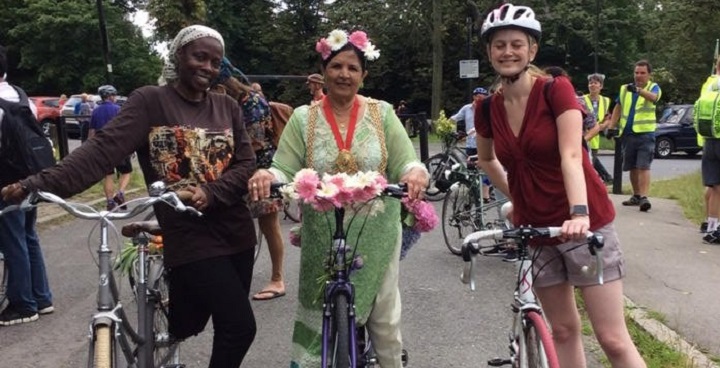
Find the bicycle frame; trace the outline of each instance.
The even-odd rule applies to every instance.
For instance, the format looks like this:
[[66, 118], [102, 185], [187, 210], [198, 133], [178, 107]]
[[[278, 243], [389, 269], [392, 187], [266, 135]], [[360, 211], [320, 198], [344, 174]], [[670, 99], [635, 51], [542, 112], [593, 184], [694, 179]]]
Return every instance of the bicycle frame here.
[[347, 296], [348, 306], [348, 316], [350, 367], [357, 368], [358, 356], [357, 325], [356, 326], [354, 299], [355, 291], [354, 286], [349, 278], [349, 273], [346, 269], [348, 248], [346, 242], [346, 235], [344, 231], [344, 220], [345, 208], [335, 208], [335, 219], [336, 231], [333, 237], [333, 243], [334, 265], [342, 265], [335, 270], [338, 272], [333, 272], [333, 278], [326, 282], [324, 293], [323, 310], [322, 339], [321, 368], [328, 367], [331, 350], [330, 344], [334, 331], [330, 331], [333, 326], [333, 305], [335, 296], [339, 293], [343, 293]]
[[[119, 297], [119, 293], [112, 266], [112, 251], [108, 243], [109, 228], [112, 220], [128, 219], [143, 213], [155, 203], [163, 202], [169, 204], [179, 211], [188, 211], [197, 215], [202, 215], [191, 207], [186, 207], [175, 192], [164, 193], [164, 183], [154, 183], [150, 189], [151, 197], [142, 199], [142, 202], [127, 212], [97, 211], [86, 205], [69, 203], [54, 194], [43, 192], [32, 193], [19, 208], [30, 208], [36, 200], [41, 200], [56, 204], [78, 218], [99, 221], [98, 270], [97, 312], [92, 316], [89, 331], [90, 344], [88, 358], [88, 367], [93, 367], [96, 363], [96, 353], [95, 344], [98, 338], [97, 331], [103, 330], [102, 338], [110, 340], [98, 342], [98, 347], [110, 350], [98, 355], [98, 362], [104, 366], [117, 367], [119, 353], [116, 347], [120, 347], [129, 367], [138, 368], [155, 368], [153, 353], [156, 344], [152, 320], [154, 313], [153, 307], [158, 301], [158, 292], [148, 288], [147, 257], [147, 242], [138, 245], [139, 268], [136, 287], [137, 317], [138, 328], [136, 331], [130, 324]], [[162, 365], [172, 358], [177, 358], [177, 345], [173, 345], [161, 364]], [[129, 205], [140, 200], [128, 201]], [[160, 275], [157, 271], [152, 275]], [[109, 336], [105, 335], [109, 330]]]

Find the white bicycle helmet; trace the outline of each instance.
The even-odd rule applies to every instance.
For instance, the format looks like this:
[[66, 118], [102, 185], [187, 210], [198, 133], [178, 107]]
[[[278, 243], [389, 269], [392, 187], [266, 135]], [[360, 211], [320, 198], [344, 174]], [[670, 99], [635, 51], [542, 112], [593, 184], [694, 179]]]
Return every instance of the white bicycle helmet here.
[[480, 36], [486, 43], [495, 31], [503, 29], [518, 29], [527, 32], [539, 42], [541, 34], [541, 26], [539, 22], [535, 17], [534, 11], [530, 8], [526, 6], [517, 6], [507, 3], [489, 13], [486, 18], [481, 28]]

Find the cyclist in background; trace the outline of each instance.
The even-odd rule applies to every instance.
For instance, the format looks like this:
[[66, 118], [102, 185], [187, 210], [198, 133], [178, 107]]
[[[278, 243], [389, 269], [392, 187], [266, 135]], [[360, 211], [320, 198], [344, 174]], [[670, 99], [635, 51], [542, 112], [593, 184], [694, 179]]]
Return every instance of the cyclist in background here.
[[[450, 117], [456, 124], [464, 120], [466, 136], [466, 145], [465, 152], [468, 157], [477, 154], [477, 149], [476, 136], [474, 124], [475, 105], [480, 104], [484, 98], [488, 96], [486, 88], [478, 87], [473, 90], [472, 96], [473, 101], [465, 105], [454, 115]], [[490, 180], [484, 175], [483, 180], [482, 195], [484, 203], [489, 203], [491, 199], [490, 196]]]
[[3, 188], [3, 200], [17, 202], [34, 190], [48, 191], [66, 197], [81, 192], [95, 183], [132, 152], [136, 151], [147, 184], [161, 180], [173, 189], [183, 189], [193, 192], [190, 204], [204, 213], [198, 218], [160, 204], [153, 209], [163, 230], [164, 262], [169, 272], [169, 332], [173, 338], [182, 339], [201, 333], [212, 316], [214, 338], [209, 368], [239, 367], [255, 336], [256, 324], [249, 298], [256, 240], [253, 221], [243, 197], [247, 194], [247, 180], [255, 169], [255, 159], [237, 102], [228, 96], [207, 92], [212, 80], [217, 78], [224, 51], [224, 40], [218, 32], [205, 26], [193, 25], [182, 29], [172, 42], [162, 76], [163, 85], [142, 87], [132, 92], [117, 116], [91, 139], [63, 159], [63, 163]]
[[[490, 105], [490, 121], [485, 120], [481, 104], [475, 116], [475, 124], [478, 134], [479, 165], [490, 177], [494, 185], [510, 197], [513, 203], [512, 221], [514, 225], [555, 226], [562, 224], [562, 240], [537, 239], [532, 244], [537, 256], [534, 265], [537, 276], [534, 288], [551, 326], [561, 367], [586, 367], [586, 362], [582, 344], [580, 319], [574, 297], [574, 288], [579, 287], [596, 336], [612, 365], [618, 367], [646, 367], [631, 339], [624, 321], [622, 281], [625, 271], [618, 239], [613, 223], [615, 212], [606, 189], [582, 148], [583, 137], [582, 116], [573, 87], [567, 78], [556, 78], [544, 97], [546, 78], [527, 71], [538, 52], [541, 27], [530, 7], [505, 4], [488, 14], [481, 28], [481, 35], [491, 64], [501, 79], [502, 93], [494, 95]], [[605, 238], [604, 261], [605, 285], [598, 285], [595, 274], [582, 271], [583, 266], [594, 264], [591, 254], [585, 250], [566, 251], [583, 242], [588, 230], [601, 234]]]

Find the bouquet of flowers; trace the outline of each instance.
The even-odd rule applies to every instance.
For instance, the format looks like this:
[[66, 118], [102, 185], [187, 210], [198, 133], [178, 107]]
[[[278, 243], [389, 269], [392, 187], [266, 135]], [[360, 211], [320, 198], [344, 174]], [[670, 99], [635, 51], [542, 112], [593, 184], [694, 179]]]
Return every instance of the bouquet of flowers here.
[[439, 220], [433, 205], [426, 201], [420, 200], [411, 200], [405, 197], [402, 201], [403, 208], [402, 211], [402, 245], [400, 259], [404, 259], [408, 252], [420, 238], [422, 232], [427, 232], [435, 228], [438, 224]]
[[441, 110], [439, 114], [438, 118], [435, 123], [435, 131], [436, 133], [446, 145], [452, 140], [452, 135], [456, 130], [456, 124], [450, 119], [446, 117], [444, 110]]

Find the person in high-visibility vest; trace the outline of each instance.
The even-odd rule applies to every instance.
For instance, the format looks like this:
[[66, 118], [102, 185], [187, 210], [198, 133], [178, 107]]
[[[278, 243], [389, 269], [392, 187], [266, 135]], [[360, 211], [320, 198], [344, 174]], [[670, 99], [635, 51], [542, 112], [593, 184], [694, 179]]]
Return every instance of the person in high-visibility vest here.
[[583, 99], [588, 111], [592, 114], [597, 122], [597, 127], [588, 131], [585, 136], [590, 149], [594, 168], [605, 183], [612, 182], [612, 177], [608, 172], [598, 157], [600, 145], [600, 132], [608, 127], [610, 114], [608, 112], [610, 104], [610, 98], [601, 95], [600, 93], [603, 87], [605, 76], [604, 74], [595, 73], [588, 76], [588, 87], [589, 93], [584, 95]]
[[[705, 197], [706, 215], [705, 227], [704, 231], [703, 241], [710, 244], [720, 244], [720, 143], [720, 139], [714, 138], [704, 137], [698, 134], [698, 144], [703, 147], [703, 151], [701, 168], [703, 185], [706, 187]], [[715, 66], [715, 74], [711, 75], [703, 85], [700, 93], [720, 90], [720, 58], [717, 58]]]
[[622, 138], [623, 164], [623, 171], [629, 171], [633, 193], [633, 197], [621, 203], [626, 206], [639, 206], [640, 211], [646, 212], [651, 209], [651, 204], [647, 197], [650, 185], [650, 168], [654, 153], [655, 144], [656, 116], [656, 104], [661, 96], [661, 90], [658, 84], [651, 81], [652, 68], [648, 60], [641, 60], [635, 63], [634, 74], [634, 83], [622, 85], [612, 114], [610, 127], [618, 126], [619, 134]]

